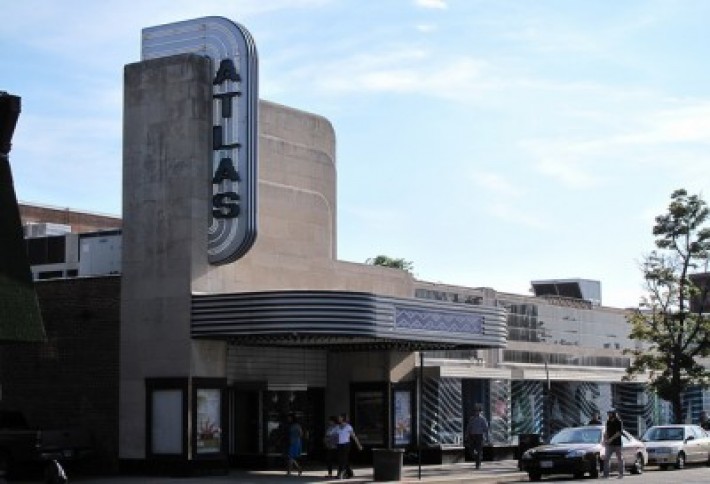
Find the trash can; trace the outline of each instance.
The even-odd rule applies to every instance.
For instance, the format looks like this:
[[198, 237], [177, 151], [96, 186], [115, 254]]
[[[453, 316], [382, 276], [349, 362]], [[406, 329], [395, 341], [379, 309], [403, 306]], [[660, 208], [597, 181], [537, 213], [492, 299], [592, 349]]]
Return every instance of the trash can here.
[[372, 450], [373, 452], [373, 481], [400, 481], [402, 476], [403, 457], [404, 449], [380, 449], [376, 448]]

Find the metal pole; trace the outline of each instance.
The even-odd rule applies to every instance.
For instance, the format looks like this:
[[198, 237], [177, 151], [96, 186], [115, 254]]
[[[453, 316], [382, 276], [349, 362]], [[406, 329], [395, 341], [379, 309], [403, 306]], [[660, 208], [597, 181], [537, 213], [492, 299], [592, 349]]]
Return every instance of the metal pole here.
[[421, 480], [422, 476], [422, 445], [421, 447], [422, 440], [421, 435], [422, 425], [422, 421], [424, 413], [422, 408], [423, 400], [422, 396], [424, 381], [424, 352], [420, 350], [419, 386], [418, 387], [418, 410], [419, 416], [417, 425], [418, 425], [417, 437], [418, 459], [418, 479]]
[[551, 389], [550, 381], [548, 363], [546, 358], [544, 364], [546, 379], [546, 389], [544, 403], [545, 430], [545, 440], [549, 442], [550, 436], [550, 422], [551, 416], [550, 401], [551, 397], [550, 393]]

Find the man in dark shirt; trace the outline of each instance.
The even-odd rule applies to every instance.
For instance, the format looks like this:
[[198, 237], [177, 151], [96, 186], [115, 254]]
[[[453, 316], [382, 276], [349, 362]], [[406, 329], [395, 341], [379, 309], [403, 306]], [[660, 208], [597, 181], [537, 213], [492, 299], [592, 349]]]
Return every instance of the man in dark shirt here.
[[612, 455], [616, 454], [619, 467], [619, 479], [623, 478], [624, 470], [624, 464], [622, 452], [622, 438], [623, 424], [615, 409], [608, 410], [608, 418], [606, 423], [604, 439], [605, 448], [604, 475], [605, 479], [609, 477], [610, 466]]
[[474, 412], [474, 416], [470, 419], [466, 430], [467, 438], [471, 451], [474, 455], [476, 465], [476, 469], [480, 469], [482, 454], [483, 441], [488, 439], [489, 426], [486, 419], [481, 414], [481, 410], [478, 406]]

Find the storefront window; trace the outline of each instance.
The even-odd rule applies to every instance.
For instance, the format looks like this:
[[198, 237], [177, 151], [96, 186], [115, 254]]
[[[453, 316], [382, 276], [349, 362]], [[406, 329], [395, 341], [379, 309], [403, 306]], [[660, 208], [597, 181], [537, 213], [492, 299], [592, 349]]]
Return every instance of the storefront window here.
[[221, 451], [222, 434], [221, 421], [221, 391], [218, 389], [197, 389], [197, 429], [196, 448], [197, 454], [217, 453]]
[[384, 392], [380, 391], [356, 391], [354, 394], [354, 408], [353, 421], [356, 425], [355, 431], [363, 445], [384, 445], [384, 427], [385, 405]]
[[287, 415], [292, 414], [300, 424], [305, 432], [309, 432], [311, 427], [308, 397], [306, 391], [267, 391], [263, 393], [263, 404], [265, 419], [266, 445], [267, 453], [278, 454], [282, 454], [285, 450], [287, 443]]
[[167, 390], [153, 390], [152, 395], [151, 422], [151, 450], [153, 454], [182, 454], [183, 450], [183, 391], [179, 389], [171, 389]]

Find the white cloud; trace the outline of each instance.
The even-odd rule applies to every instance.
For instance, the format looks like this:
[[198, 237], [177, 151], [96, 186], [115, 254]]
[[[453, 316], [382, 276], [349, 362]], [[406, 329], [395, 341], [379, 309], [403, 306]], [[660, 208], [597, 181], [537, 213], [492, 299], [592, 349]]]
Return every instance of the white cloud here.
[[[388, 92], [423, 95], [429, 97], [450, 98], [459, 102], [464, 98], [474, 96], [482, 96], [482, 91], [494, 88], [494, 83], [484, 82], [483, 73], [486, 68], [486, 63], [469, 57], [434, 59], [429, 51], [419, 49], [403, 48], [381, 53], [377, 55], [358, 55], [326, 65], [311, 66], [298, 72], [299, 77], [311, 79], [316, 78], [316, 87], [336, 95], [351, 92]], [[311, 75], [317, 71], [319, 76]]]
[[473, 180], [477, 185], [498, 196], [518, 198], [521, 194], [521, 190], [516, 187], [505, 177], [494, 173], [477, 171], [471, 175]]
[[436, 9], [447, 9], [448, 7], [446, 0], [415, 0], [415, 4], [419, 7], [423, 8]]
[[677, 101], [679, 106], [662, 109], [645, 118], [643, 127], [632, 134], [619, 137], [616, 141], [620, 144], [651, 144], [655, 145], [665, 143], [695, 143], [710, 144], [710, 102], [691, 101]]
[[552, 178], [564, 185], [570, 188], [578, 189], [591, 188], [601, 184], [601, 178], [593, 174], [581, 163], [573, 158], [564, 158], [562, 154], [560, 157], [553, 159], [543, 159], [537, 162], [536, 168], [539, 172]]
[[488, 203], [488, 212], [497, 218], [508, 222], [534, 229], [542, 229], [547, 227], [546, 222], [537, 215], [529, 213], [519, 208], [519, 205], [513, 205], [509, 200], [501, 199], [495, 199]]
[[437, 26], [433, 24], [420, 24], [416, 26], [416, 29], [420, 32], [425, 33], [429, 33], [433, 32], [437, 30]]
[[527, 194], [525, 189], [513, 183], [510, 178], [496, 173], [478, 170], [471, 170], [467, 176], [485, 193], [477, 200], [484, 200], [485, 211], [490, 215], [505, 222], [536, 229], [543, 228], [547, 225], [538, 215], [531, 213], [530, 207], [524, 200]]

